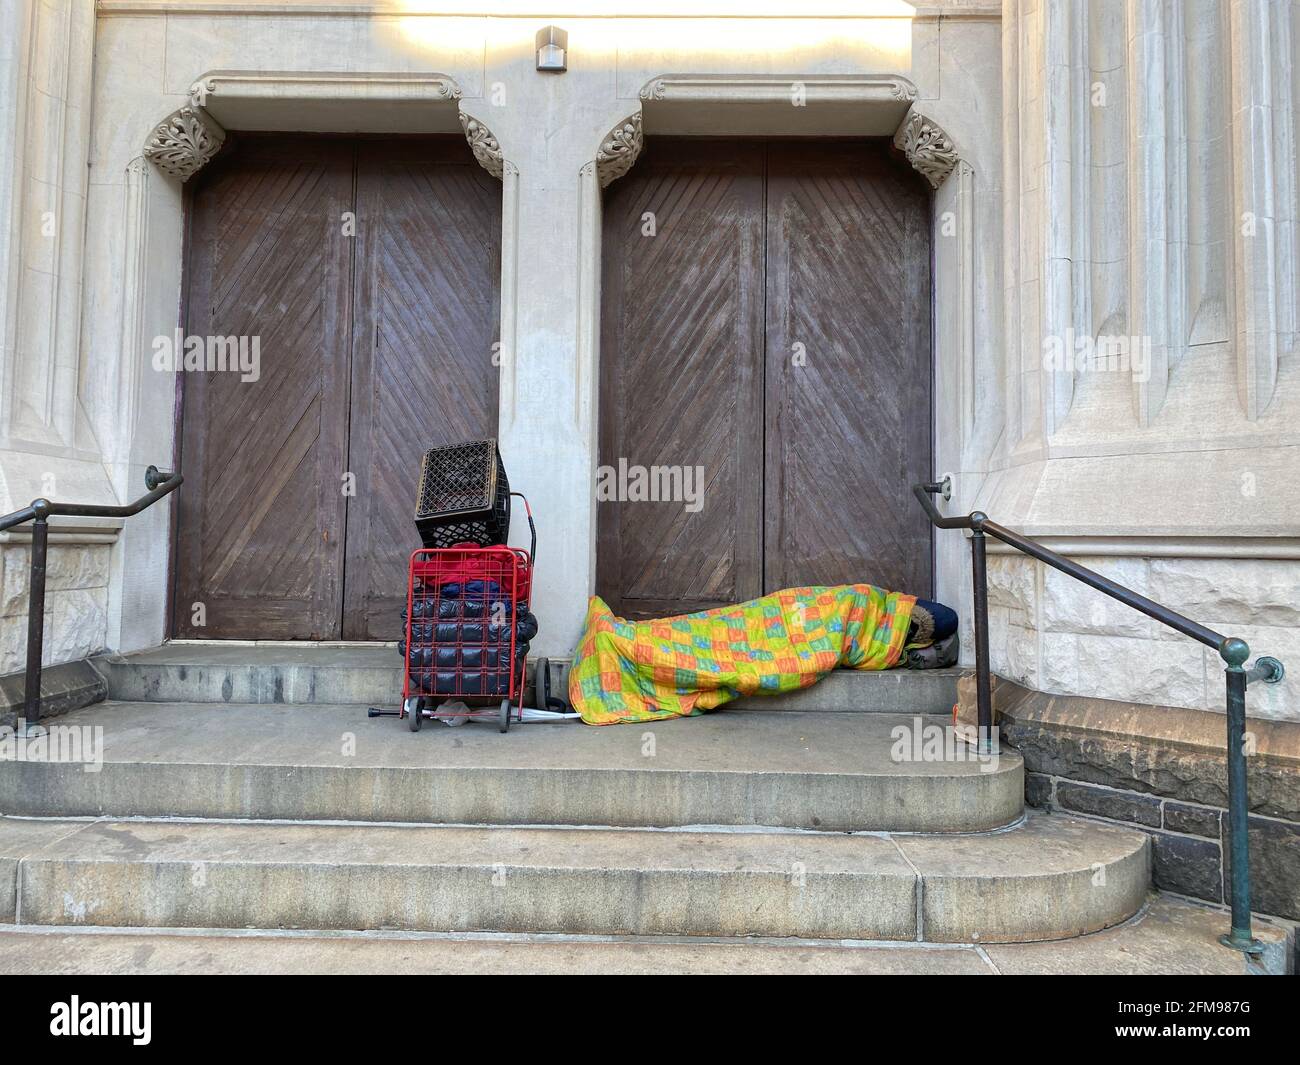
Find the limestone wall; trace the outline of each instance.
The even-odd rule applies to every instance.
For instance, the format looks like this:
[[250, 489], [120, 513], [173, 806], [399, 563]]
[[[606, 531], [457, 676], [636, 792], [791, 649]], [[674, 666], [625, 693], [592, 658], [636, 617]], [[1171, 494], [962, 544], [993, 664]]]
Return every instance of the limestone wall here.
[[[104, 544], [55, 543], [48, 551], [43, 660], [45, 664], [76, 661], [106, 648], [111, 545]], [[0, 675], [21, 670], [25, 667], [30, 565], [29, 545], [10, 543], [0, 547]]]
[[[96, 20], [93, 5], [62, 0], [1, 0], [0, 11], [0, 209], [0, 513], [18, 509], [39, 496], [78, 502], [112, 504], [120, 501], [104, 461], [103, 443], [87, 420], [80, 378], [84, 288], [84, 249]], [[107, 646], [111, 553], [119, 522], [54, 519], [50, 544], [44, 656], [47, 663], [77, 659]], [[22, 669], [26, 657], [28, 561], [27, 534], [21, 528], [0, 536], [0, 674]]]
[[[990, 639], [999, 672], [1023, 685], [1048, 692], [1222, 711], [1225, 697], [1224, 664], [1217, 653], [1157, 623], [1045, 565], [1021, 556], [997, 555], [990, 558]], [[1300, 663], [1300, 597], [1297, 593], [1297, 562], [1288, 560], [1108, 557], [1081, 556], [1075, 560], [1216, 630], [1246, 639], [1255, 652], [1281, 658], [1286, 664]], [[1281, 685], [1252, 685], [1247, 702], [1252, 717], [1300, 719], [1300, 689], [1293, 669]]]
[[[1300, 377], [1296, 138], [1300, 91], [1296, 60], [1300, 6], [1287, 0], [1197, 0], [1193, 3], [1009, 0], [1003, 6], [1005, 208], [1005, 421], [986, 472], [959, 478], [962, 510], [973, 506], [1201, 622], [1247, 639], [1254, 651], [1296, 663], [1300, 562], [1300, 493], [1292, 488], [1300, 467]], [[994, 668], [1046, 690], [1223, 710], [1222, 675], [1216, 656], [1024, 558], [996, 561]], [[1300, 691], [1293, 676], [1284, 686], [1251, 690], [1250, 713], [1300, 718]]]

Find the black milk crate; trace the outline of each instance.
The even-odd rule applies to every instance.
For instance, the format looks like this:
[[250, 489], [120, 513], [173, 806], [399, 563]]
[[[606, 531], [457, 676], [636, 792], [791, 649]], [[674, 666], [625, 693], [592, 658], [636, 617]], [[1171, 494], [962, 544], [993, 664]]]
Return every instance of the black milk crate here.
[[460, 542], [488, 546], [504, 544], [508, 538], [510, 522], [510, 489], [495, 438], [430, 448], [423, 457], [415, 511], [415, 522], [425, 548], [448, 548]]

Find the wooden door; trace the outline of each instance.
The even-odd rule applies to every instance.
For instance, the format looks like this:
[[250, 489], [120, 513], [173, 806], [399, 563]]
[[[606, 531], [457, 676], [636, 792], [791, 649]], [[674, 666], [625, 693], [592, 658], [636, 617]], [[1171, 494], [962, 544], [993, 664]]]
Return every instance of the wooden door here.
[[322, 139], [249, 138], [238, 157], [218, 161], [205, 173], [193, 199], [186, 335], [258, 338], [259, 372], [255, 382], [227, 369], [183, 374], [182, 467], [187, 483], [179, 494], [175, 632], [185, 637], [329, 638], [339, 636], [346, 501], [339, 484], [347, 449], [348, 369], [351, 339], [352, 255], [340, 222], [353, 203], [353, 152], [349, 143]]
[[247, 384], [230, 374], [183, 374], [182, 468], [187, 477], [178, 515], [175, 633], [189, 638], [372, 639], [398, 636], [408, 555], [420, 543], [412, 521], [420, 455], [433, 444], [496, 434], [497, 376], [494, 355], [499, 267], [500, 187], [478, 168], [462, 138], [347, 138], [244, 135], [229, 156], [203, 175], [192, 201], [186, 332], [201, 335], [261, 335], [261, 377]]
[[767, 591], [798, 585], [868, 582], [926, 597], [932, 594], [931, 527], [911, 493], [911, 484], [931, 479], [931, 265], [929, 192], [909, 166], [892, 158], [884, 142], [803, 143], [780, 140], [769, 145], [767, 159], [766, 443], [764, 584]]
[[932, 592], [930, 529], [911, 497], [910, 484], [931, 476], [930, 194], [885, 141], [650, 139], [632, 173], [611, 187], [605, 204], [600, 441], [601, 465], [706, 463], [706, 493], [700, 513], [686, 513], [681, 503], [600, 502], [597, 589], [624, 617], [666, 616], [742, 600], [786, 586], [868, 581], [926, 596]]
[[703, 506], [693, 511], [689, 500], [599, 503], [598, 588], [625, 617], [650, 617], [702, 609], [752, 597], [761, 591], [762, 371], [754, 356], [763, 344], [763, 145], [688, 139], [650, 141], [633, 171], [613, 186], [605, 207], [603, 242], [600, 462], [607, 469], [670, 469], [703, 471]]
[[497, 336], [501, 187], [474, 160], [462, 138], [425, 138], [384, 144], [365, 142], [358, 163], [358, 255], [349, 468], [356, 476], [356, 494], [348, 506], [343, 636], [347, 639], [398, 639], [409, 555], [420, 544], [412, 523], [421, 456], [428, 447], [497, 435], [498, 371], [493, 354]]

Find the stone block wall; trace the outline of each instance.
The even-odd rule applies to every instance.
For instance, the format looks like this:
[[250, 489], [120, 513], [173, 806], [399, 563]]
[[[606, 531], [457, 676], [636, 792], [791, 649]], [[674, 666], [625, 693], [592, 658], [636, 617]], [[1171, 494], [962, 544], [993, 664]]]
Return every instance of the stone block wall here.
[[[1033, 559], [1018, 555], [993, 555], [989, 557], [990, 647], [994, 668], [1001, 676], [1046, 692], [1224, 712], [1223, 663], [1217, 653]], [[1214, 629], [1247, 640], [1254, 655], [1269, 654], [1294, 667], [1282, 684], [1253, 686], [1248, 695], [1248, 712], [1254, 717], [1300, 720], [1300, 561], [1258, 559], [1107, 557], [1077, 556], [1074, 560]]]
[[[103, 544], [56, 543], [51, 543], [48, 551], [43, 662], [47, 665], [83, 659], [106, 648], [107, 627], [111, 545]], [[21, 671], [25, 666], [30, 575], [30, 545], [10, 542], [0, 545], [0, 675]]]
[[[1027, 779], [1027, 800], [1038, 807], [1070, 814], [1080, 814], [1146, 830], [1153, 842], [1153, 877], [1156, 888], [1226, 905], [1231, 902], [1226, 807], [1185, 803], [1119, 788], [1080, 783], [1066, 778], [1030, 773]], [[1300, 921], [1300, 821], [1252, 816], [1249, 823], [1253, 910]]]
[[[1153, 877], [1156, 888], [1218, 903], [1230, 903], [1229, 855], [1224, 718], [1219, 714], [1166, 706], [1157, 708], [1101, 699], [1053, 696], [1001, 681], [994, 696], [1003, 741], [1021, 752], [1026, 766], [1026, 802], [1032, 806], [1111, 822], [1147, 831], [1153, 841]], [[1252, 719], [1247, 724], [1249, 827], [1253, 911], [1300, 922], [1300, 722]], [[964, 699], [970, 699], [970, 684], [961, 684]]]

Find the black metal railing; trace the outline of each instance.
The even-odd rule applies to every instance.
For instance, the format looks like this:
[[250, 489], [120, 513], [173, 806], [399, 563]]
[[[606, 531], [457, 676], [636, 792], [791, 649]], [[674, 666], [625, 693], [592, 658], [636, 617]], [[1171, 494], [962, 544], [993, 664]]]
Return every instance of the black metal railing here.
[[54, 516], [124, 518], [138, 514], [180, 486], [184, 479], [180, 473], [163, 473], [152, 465], [145, 472], [145, 482], [149, 492], [128, 505], [114, 506], [57, 503], [39, 497], [27, 507], [0, 518], [0, 532], [32, 521], [31, 537], [28, 628], [24, 690], [24, 720], [28, 728], [38, 723], [41, 715], [41, 684], [44, 626], [44, 609], [49, 528], [48, 519]]
[[992, 700], [988, 642], [988, 615], [985, 535], [989, 535], [1165, 625], [1218, 651], [1226, 664], [1227, 767], [1231, 897], [1231, 931], [1220, 939], [1225, 945], [1253, 954], [1260, 949], [1251, 932], [1247, 780], [1245, 753], [1245, 695], [1249, 682], [1277, 683], [1283, 679], [1284, 667], [1275, 657], [1260, 657], [1249, 670], [1244, 666], [1251, 653], [1245, 640], [1223, 635], [1062, 556], [993, 521], [979, 510], [963, 516], [942, 516], [931, 496], [950, 497], [951, 480], [940, 481], [913, 485], [913, 492], [933, 525], [941, 529], [965, 529], [971, 532], [975, 650], [977, 683], [978, 743], [982, 751], [991, 749], [993, 742]]

